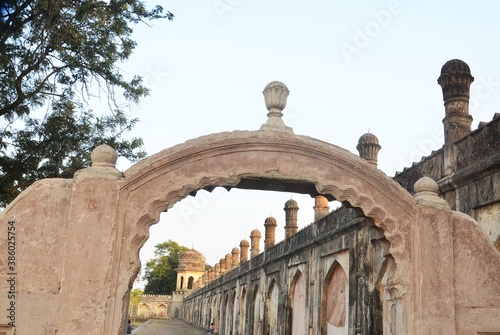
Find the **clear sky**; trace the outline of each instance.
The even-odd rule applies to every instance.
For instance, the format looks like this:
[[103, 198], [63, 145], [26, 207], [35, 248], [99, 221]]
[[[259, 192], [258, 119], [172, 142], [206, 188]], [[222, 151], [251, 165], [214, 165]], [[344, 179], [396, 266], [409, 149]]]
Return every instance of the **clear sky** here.
[[[390, 176], [443, 145], [442, 121], [444, 112], [441, 89], [437, 82], [441, 67], [448, 59], [459, 58], [468, 63], [475, 79], [471, 89], [471, 113], [474, 119], [472, 129], [476, 129], [479, 121], [489, 121], [500, 108], [500, 36], [500, 1], [422, 1], [371, 1], [218, 0], [165, 1], [145, 1], [150, 6], [160, 4], [175, 14], [175, 20], [136, 26], [134, 37], [138, 43], [135, 53], [123, 67], [127, 73], [142, 75], [152, 93], [129, 113], [142, 119], [132, 134], [144, 138], [146, 151], [151, 154], [199, 136], [230, 130], [257, 130], [267, 119], [262, 90], [270, 81], [284, 81], [290, 91], [283, 121], [297, 134], [310, 136], [339, 146], [357, 154], [356, 145], [360, 136], [369, 131], [378, 136], [382, 149], [379, 154], [379, 168]], [[299, 203], [299, 228], [312, 222], [314, 200], [307, 196], [283, 193], [235, 190], [215, 190], [212, 194], [203, 191], [196, 198], [188, 197], [163, 214], [159, 223], [150, 228], [151, 237], [141, 251], [142, 263], [153, 257], [154, 245], [170, 239], [204, 253], [208, 264], [214, 265], [243, 239], [249, 240], [250, 230], [257, 228], [264, 232], [263, 222], [270, 214], [278, 220], [277, 239], [282, 240], [284, 233], [284, 203], [292, 197]], [[129, 165], [121, 160], [118, 168], [125, 170]]]

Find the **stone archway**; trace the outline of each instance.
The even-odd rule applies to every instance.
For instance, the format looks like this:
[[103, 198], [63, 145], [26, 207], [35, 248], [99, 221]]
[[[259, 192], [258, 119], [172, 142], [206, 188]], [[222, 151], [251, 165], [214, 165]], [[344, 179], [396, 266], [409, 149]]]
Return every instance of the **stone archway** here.
[[[235, 131], [204, 136], [167, 149], [140, 162], [124, 173], [115, 169], [116, 154], [112, 148], [103, 145], [92, 152], [92, 167], [77, 172], [72, 180], [50, 179], [34, 183], [0, 214], [0, 245], [7, 245], [7, 227], [16, 227], [16, 261], [8, 269], [4, 257], [0, 261], [0, 281], [9, 283], [15, 295], [0, 294], [0, 306], [9, 306], [10, 316], [0, 316], [0, 324], [12, 323], [11, 328], [23, 334], [124, 334], [129, 291], [140, 268], [139, 251], [148, 238], [150, 226], [158, 221], [161, 212], [170, 208], [181, 199], [202, 189], [211, 190], [216, 187], [278, 190], [324, 196], [358, 207], [380, 227], [389, 243], [390, 263], [380, 281], [386, 302], [391, 304], [389, 322], [383, 329], [396, 329], [396, 334], [425, 334], [431, 331], [450, 334], [466, 328], [471, 333], [483, 332], [479, 328], [497, 321], [500, 315], [499, 286], [494, 279], [500, 270], [500, 257], [471, 218], [451, 210], [449, 204], [438, 196], [439, 187], [435, 181], [421, 179], [415, 185], [415, 198], [368, 162], [341, 148], [309, 137], [296, 135], [280, 120], [289, 90], [280, 82], [271, 82], [264, 90], [269, 120], [257, 131]], [[219, 322], [220, 297], [210, 305], [210, 321]], [[464, 324], [476, 307], [484, 309], [480, 322]], [[473, 267], [487, 273], [482, 276], [471, 271], [467, 276], [455, 275], [455, 269]], [[240, 303], [244, 307], [249, 297], [246, 291]], [[494, 285], [477, 285], [480, 280], [485, 283], [490, 280]], [[176, 306], [174, 315], [181, 313]]]
[[[26, 239], [20, 243], [19, 254], [26, 258], [22, 264], [36, 264], [37, 268], [53, 268], [53, 278], [25, 277], [22, 290], [32, 299], [35, 291], [44, 296], [45, 304], [50, 311], [45, 322], [62, 334], [70, 334], [76, 329], [89, 329], [87, 334], [118, 334], [124, 329], [129, 290], [140, 268], [139, 251], [147, 239], [150, 226], [159, 221], [160, 212], [172, 207], [175, 203], [200, 189], [210, 190], [218, 186], [227, 187], [283, 190], [314, 195], [321, 194], [358, 207], [379, 226], [383, 229], [396, 265], [395, 272], [386, 285], [395, 299], [404, 296], [414, 270], [410, 269], [412, 232], [411, 225], [415, 219], [417, 205], [412, 196], [371, 164], [344, 149], [312, 138], [283, 131], [235, 131], [204, 136], [173, 147], [145, 159], [123, 173], [115, 169], [116, 154], [110, 147], [100, 147], [92, 153], [93, 167], [78, 171], [73, 180], [49, 180], [36, 183], [20, 196], [3, 214], [3, 220], [17, 220], [24, 223], [19, 234]], [[34, 244], [27, 240], [43, 238], [52, 231], [51, 238], [57, 236], [56, 245]], [[403, 308], [412, 308], [407, 303], [408, 299], [402, 299]], [[75, 306], [71, 311], [61, 306]], [[41, 207], [38, 201], [47, 198]], [[45, 303], [50, 296], [50, 304]], [[33, 303], [29, 308], [36, 308]]]
[[[127, 295], [127, 286], [119, 283], [125, 273], [129, 273], [128, 282], [132, 282], [139, 268], [138, 252], [147, 239], [149, 226], [159, 221], [159, 216], [162, 211], [172, 207], [175, 203], [200, 189], [212, 189], [217, 186], [243, 188], [286, 190], [314, 195], [323, 194], [361, 208], [366, 216], [373, 218], [377, 226], [383, 229], [387, 239], [391, 243], [390, 251], [396, 261], [397, 268], [389, 287], [397, 298], [405, 293], [410, 273], [410, 225], [415, 214], [416, 205], [412, 196], [391, 179], [359, 157], [339, 147], [307, 137], [285, 132], [263, 131], [237, 131], [210, 135], [198, 138], [165, 150], [142, 161], [125, 172], [124, 180], [119, 190], [117, 220], [121, 225], [121, 239], [117, 239], [115, 250], [121, 250], [120, 259], [113, 271], [117, 294], [124, 301], [115, 301], [121, 307], [113, 310], [121, 315]], [[111, 319], [117, 320], [117, 315]]]

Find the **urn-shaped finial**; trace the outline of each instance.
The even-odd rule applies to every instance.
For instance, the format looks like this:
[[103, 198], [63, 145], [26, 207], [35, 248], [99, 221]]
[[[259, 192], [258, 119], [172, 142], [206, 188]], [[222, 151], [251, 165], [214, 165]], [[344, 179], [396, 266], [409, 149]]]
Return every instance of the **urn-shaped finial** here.
[[261, 126], [260, 130], [271, 130], [280, 131], [293, 132], [292, 128], [286, 126], [282, 119], [283, 114], [282, 111], [285, 108], [289, 91], [285, 84], [281, 82], [277, 81], [273, 81], [265, 87], [263, 92], [265, 100], [266, 107], [270, 113], [267, 114], [268, 118], [267, 122]]
[[264, 89], [263, 94], [264, 94], [266, 107], [269, 111], [268, 116], [272, 114], [276, 114], [280, 117], [282, 117], [282, 110], [285, 108], [289, 91], [285, 84], [281, 82], [277, 81], [273, 81], [267, 85]]

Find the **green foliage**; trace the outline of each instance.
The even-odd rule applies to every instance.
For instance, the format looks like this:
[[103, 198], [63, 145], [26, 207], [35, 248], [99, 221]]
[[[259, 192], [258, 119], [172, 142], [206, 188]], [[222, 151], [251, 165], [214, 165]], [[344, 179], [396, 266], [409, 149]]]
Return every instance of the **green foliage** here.
[[117, 63], [128, 59], [137, 43], [130, 38], [133, 31], [131, 24], [162, 18], [173, 19], [173, 15], [169, 12], [163, 14], [163, 9], [160, 5], [148, 11], [140, 0], [114, 0], [106, 1], [88, 0], [84, 1], [62, 0], [23, 0], [25, 1], [10, 1], [0, 17], [0, 115], [12, 120], [16, 116], [30, 114], [34, 107], [42, 105], [46, 100], [54, 97], [63, 100], [76, 99], [80, 101], [85, 97], [103, 92], [115, 103], [115, 89], [121, 90], [126, 98], [134, 102], [148, 93], [140, 78], [136, 76], [127, 81], [123, 76]]
[[[123, 110], [149, 93], [139, 77], [125, 78], [118, 64], [128, 59], [137, 44], [131, 37], [133, 24], [158, 19], [174, 19], [170, 12], [163, 13], [161, 5], [147, 11], [143, 2], [134, 0], [87, 1], [59, 0], [12, 0], [0, 2], [0, 206], [4, 206], [14, 199], [16, 195], [37, 179], [54, 177], [71, 178], [75, 171], [88, 166], [91, 149], [101, 144], [107, 144], [115, 148], [119, 155], [133, 161], [145, 156], [140, 138], [126, 140], [122, 138], [136, 123], [138, 119], [128, 119]], [[98, 118], [87, 106], [91, 98], [106, 96], [110, 114]], [[42, 106], [46, 111], [45, 115], [39, 116]], [[119, 94], [124, 96], [120, 103]]]
[[87, 111], [76, 111], [72, 102], [67, 102], [63, 105], [60, 105], [42, 120], [27, 118], [23, 128], [10, 131], [8, 136], [4, 136], [2, 140], [9, 138], [14, 145], [9, 145], [2, 143], [0, 158], [0, 203], [4, 205], [10, 202], [23, 190], [37, 180], [44, 178], [71, 178], [77, 170], [90, 165], [90, 152], [98, 145], [105, 143], [115, 148], [120, 156], [126, 157], [131, 160], [137, 160], [144, 157], [145, 153], [142, 149], [142, 139], [134, 138], [128, 140], [119, 138], [122, 133], [131, 129], [137, 120], [128, 120], [120, 113], [98, 117]]
[[179, 256], [184, 252], [190, 250], [188, 247], [182, 246], [171, 240], [155, 245], [155, 258], [149, 260], [146, 264], [145, 274], [143, 279], [147, 281], [144, 291], [144, 293], [151, 294], [170, 294], [176, 290], [176, 284], [177, 274], [175, 271], [179, 264]]
[[141, 297], [144, 292], [141, 289], [137, 288], [133, 290], [132, 290], [130, 294], [129, 311], [129, 316], [133, 317], [137, 316], [137, 309], [140, 302]]

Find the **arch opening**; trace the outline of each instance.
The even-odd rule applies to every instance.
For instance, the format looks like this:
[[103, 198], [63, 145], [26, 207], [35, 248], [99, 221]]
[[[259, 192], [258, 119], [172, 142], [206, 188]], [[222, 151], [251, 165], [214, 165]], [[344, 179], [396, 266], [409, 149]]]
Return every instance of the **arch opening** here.
[[120, 221], [132, 226], [125, 238], [129, 243], [124, 250], [130, 250], [127, 256], [134, 266], [130, 277], [132, 283], [135, 274], [139, 271], [138, 252], [149, 236], [149, 227], [159, 221], [160, 213], [170, 208], [180, 200], [203, 189], [210, 190], [216, 187], [250, 189], [256, 188], [280, 190], [279, 186], [310, 195], [320, 194], [361, 209], [364, 215], [373, 219], [376, 225], [381, 228], [390, 244], [390, 251], [396, 262], [396, 271], [389, 285], [398, 296], [405, 294], [409, 265], [409, 256], [405, 251], [409, 240], [410, 225], [414, 216], [416, 205], [412, 196], [384, 174], [362, 159], [345, 150], [324, 142], [287, 133], [261, 131], [257, 132], [239, 132], [215, 134], [192, 140], [152, 156], [126, 171], [124, 183], [120, 191], [120, 201], [124, 204], [118, 216]]

